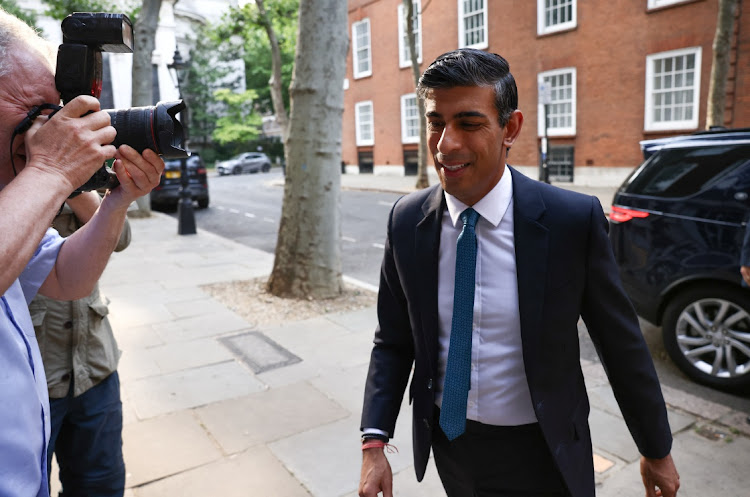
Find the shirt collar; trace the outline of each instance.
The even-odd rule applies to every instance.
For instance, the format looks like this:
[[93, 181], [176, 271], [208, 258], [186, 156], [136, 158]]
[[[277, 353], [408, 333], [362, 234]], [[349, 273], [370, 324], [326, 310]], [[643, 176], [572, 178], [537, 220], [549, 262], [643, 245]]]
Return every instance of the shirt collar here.
[[[482, 218], [488, 221], [493, 227], [497, 227], [503, 218], [510, 205], [512, 199], [513, 191], [511, 174], [509, 168], [506, 166], [502, 176], [494, 188], [475, 204], [472, 206]], [[453, 196], [444, 191], [447, 206], [452, 223], [456, 227], [463, 226], [459, 216], [463, 211], [469, 207]]]

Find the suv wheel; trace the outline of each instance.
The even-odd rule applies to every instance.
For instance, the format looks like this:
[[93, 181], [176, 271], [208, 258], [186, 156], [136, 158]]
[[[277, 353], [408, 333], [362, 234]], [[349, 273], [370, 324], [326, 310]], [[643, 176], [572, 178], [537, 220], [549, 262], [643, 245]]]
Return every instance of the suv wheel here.
[[261, 169], [263, 173], [266, 173], [270, 171], [271, 167], [272, 166], [268, 163], [264, 163]]
[[234, 175], [238, 175], [241, 174], [242, 170], [240, 166], [235, 166], [232, 171], [232, 172]]
[[750, 297], [745, 290], [733, 289], [714, 284], [707, 284], [699, 288], [695, 288], [678, 294], [666, 308], [663, 323], [663, 338], [665, 347], [671, 358], [680, 369], [695, 381], [712, 387], [732, 390], [750, 387]]

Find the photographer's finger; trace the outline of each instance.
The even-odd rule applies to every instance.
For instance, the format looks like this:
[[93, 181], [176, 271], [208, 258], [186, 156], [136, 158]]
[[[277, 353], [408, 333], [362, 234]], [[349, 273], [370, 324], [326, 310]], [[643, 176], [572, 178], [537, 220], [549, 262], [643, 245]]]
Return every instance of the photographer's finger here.
[[71, 117], [79, 117], [83, 116], [89, 112], [96, 112], [101, 109], [99, 100], [89, 95], [81, 95], [73, 99], [64, 106], [59, 112], [63, 115]]
[[145, 173], [148, 178], [149, 183], [158, 183], [159, 177], [164, 168], [164, 164], [162, 159], [157, 154], [148, 148], [141, 154], [131, 147], [127, 145], [121, 145], [118, 149], [116, 157], [124, 159], [130, 162]]

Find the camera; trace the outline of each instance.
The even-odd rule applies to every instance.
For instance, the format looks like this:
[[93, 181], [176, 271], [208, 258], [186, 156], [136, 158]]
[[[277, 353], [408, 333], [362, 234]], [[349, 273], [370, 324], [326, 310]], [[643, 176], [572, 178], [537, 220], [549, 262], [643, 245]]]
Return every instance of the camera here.
[[[58, 49], [55, 82], [64, 104], [80, 95], [89, 95], [99, 98], [102, 90], [102, 52], [133, 53], [133, 34], [132, 23], [126, 15], [113, 13], [73, 13], [62, 21], [63, 42]], [[141, 152], [148, 148], [167, 159], [185, 158], [191, 154], [185, 149], [184, 129], [176, 116], [186, 108], [185, 102], [180, 101], [160, 102], [153, 106], [114, 110], [104, 110], [110, 115], [111, 123], [118, 133], [112, 145], [126, 144]], [[119, 184], [115, 174], [104, 165], [85, 184], [74, 191], [79, 192], [102, 188], [113, 188]]]

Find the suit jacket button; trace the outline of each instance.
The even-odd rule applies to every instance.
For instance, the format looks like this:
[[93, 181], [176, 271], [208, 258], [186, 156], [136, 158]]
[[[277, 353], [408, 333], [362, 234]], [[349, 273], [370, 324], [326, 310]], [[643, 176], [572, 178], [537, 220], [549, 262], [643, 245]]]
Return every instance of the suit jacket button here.
[[427, 389], [430, 390], [431, 390], [433, 386], [433, 382], [431, 378], [429, 380], [428, 378]]

